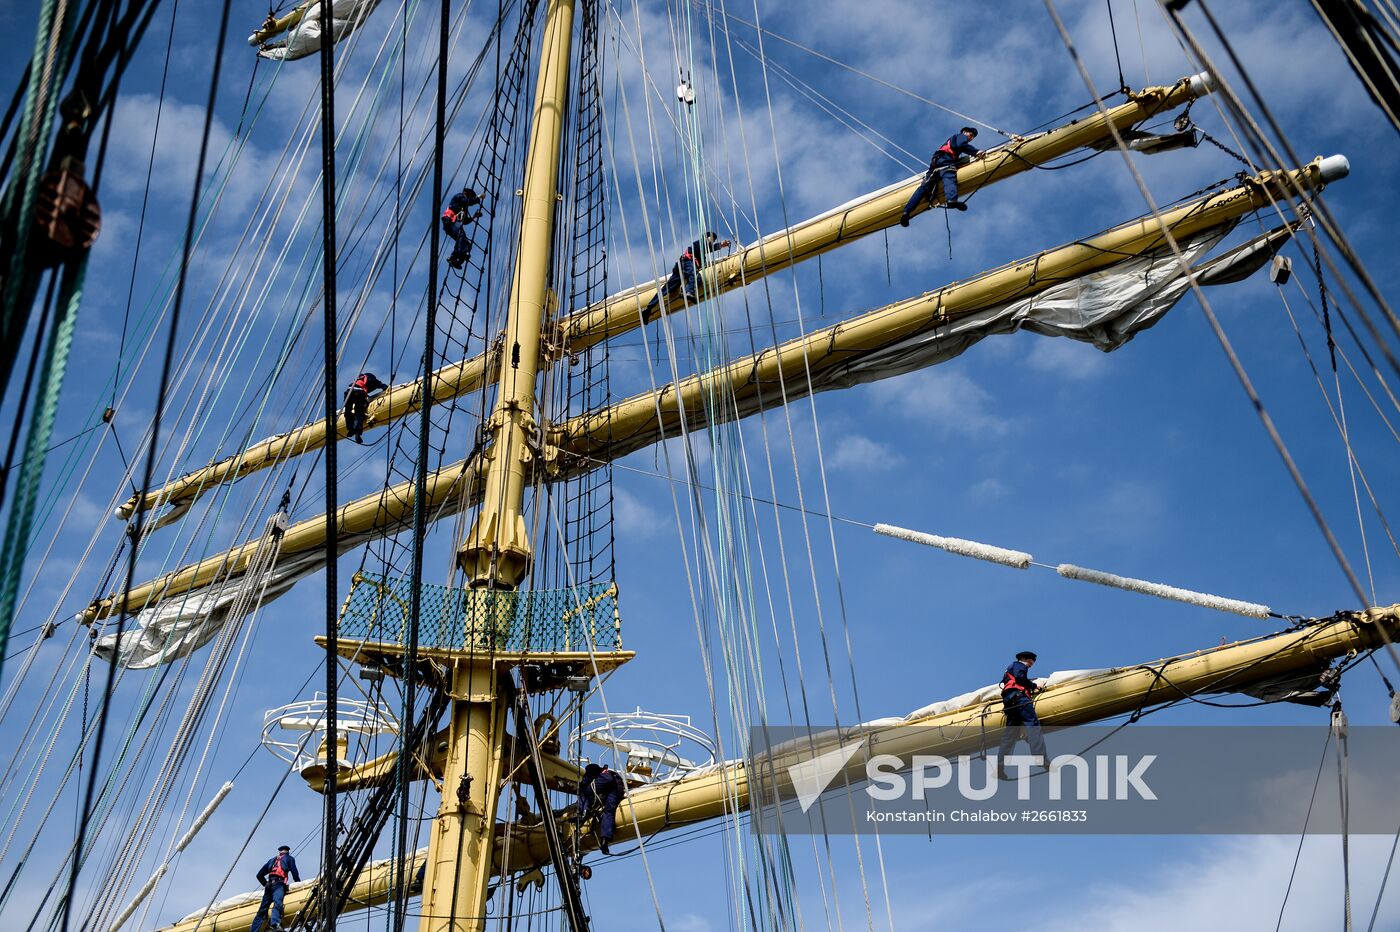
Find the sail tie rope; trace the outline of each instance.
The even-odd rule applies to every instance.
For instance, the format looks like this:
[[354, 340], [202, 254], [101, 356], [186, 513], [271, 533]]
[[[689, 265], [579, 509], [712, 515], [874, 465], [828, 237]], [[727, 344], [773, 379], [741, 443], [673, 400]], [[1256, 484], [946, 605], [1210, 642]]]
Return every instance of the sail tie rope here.
[[1165, 599], [1183, 602], [1219, 611], [1257, 618], [1282, 617], [1265, 605], [1210, 594], [1131, 577], [1127, 577], [1066, 563], [1057, 566], [1036, 562], [1031, 554], [965, 539], [944, 537], [885, 524], [877, 524], [872, 528], [877, 534], [941, 549], [951, 553], [1024, 570], [1032, 565], [1053, 569], [1064, 578], [1093, 583]]

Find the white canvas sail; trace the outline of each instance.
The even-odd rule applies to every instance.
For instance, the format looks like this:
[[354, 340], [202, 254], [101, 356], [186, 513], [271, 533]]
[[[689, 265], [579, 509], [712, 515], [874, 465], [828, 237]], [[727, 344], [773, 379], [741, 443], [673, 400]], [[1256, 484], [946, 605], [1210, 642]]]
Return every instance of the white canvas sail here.
[[[1166, 250], [1125, 259], [1105, 270], [1063, 282], [1035, 296], [995, 305], [871, 352], [853, 356], [840, 367], [813, 375], [810, 391], [821, 391], [890, 378], [950, 360], [987, 336], [1024, 330], [1088, 342], [1107, 352], [1116, 349], [1161, 319], [1189, 289], [1189, 280], [1175, 256]], [[325, 566], [324, 550], [320, 548], [281, 556], [249, 579], [249, 573], [156, 601], [134, 615], [123, 635], [120, 661], [130, 667], [145, 668], [182, 658], [210, 641], [226, 623], [236, 622]], [[1257, 237], [1223, 256], [1194, 268], [1197, 279], [1203, 286], [1236, 282], [1262, 267], [1292, 232], [1286, 227]], [[1180, 243], [1187, 264], [1194, 263], [1228, 233], [1229, 227], [1217, 227]], [[611, 459], [661, 440], [663, 427], [655, 425], [607, 452], [606, 458]], [[341, 553], [399, 529], [395, 526], [339, 538]], [[117, 657], [115, 634], [99, 638], [97, 651], [105, 660]], [[431, 511], [430, 521], [455, 515], [461, 502]], [[806, 384], [789, 385], [789, 400], [807, 393]], [[738, 416], [754, 413], [745, 404], [738, 405]]]
[[[322, 2], [315, 2], [308, 6], [299, 22], [292, 26], [282, 35], [262, 44], [258, 53], [260, 57], [276, 60], [296, 60], [319, 52], [322, 46]], [[381, 0], [331, 0], [332, 35], [333, 41], [338, 43], [356, 29], [374, 9]]]

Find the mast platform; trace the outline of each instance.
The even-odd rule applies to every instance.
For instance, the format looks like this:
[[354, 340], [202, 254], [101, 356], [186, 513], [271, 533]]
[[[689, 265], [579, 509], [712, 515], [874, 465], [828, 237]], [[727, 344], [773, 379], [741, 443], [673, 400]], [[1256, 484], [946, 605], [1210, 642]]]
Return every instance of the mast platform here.
[[[523, 591], [455, 588], [430, 584], [420, 586], [417, 658], [446, 665], [485, 664], [499, 670], [522, 666], [539, 665], [574, 671], [574, 675], [598, 675], [610, 672], [634, 657], [636, 652], [622, 650], [616, 583], [600, 582], [572, 589]], [[341, 613], [338, 631], [338, 654], [364, 666], [381, 668], [386, 675], [401, 675], [401, 659], [409, 649], [411, 590], [408, 579], [356, 573]], [[315, 637], [316, 643], [325, 646], [325, 636]]]

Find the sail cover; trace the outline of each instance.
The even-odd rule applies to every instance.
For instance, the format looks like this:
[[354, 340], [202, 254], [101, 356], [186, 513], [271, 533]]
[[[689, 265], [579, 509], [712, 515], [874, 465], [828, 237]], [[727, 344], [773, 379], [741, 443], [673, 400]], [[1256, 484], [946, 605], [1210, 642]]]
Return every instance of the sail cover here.
[[[1190, 278], [1172, 251], [1165, 249], [1125, 257], [1106, 268], [1052, 284], [1039, 291], [947, 317], [936, 313], [921, 313], [918, 326], [903, 331], [908, 335], [882, 342], [856, 330], [859, 322], [880, 321], [894, 304], [705, 373], [626, 400], [610, 408], [574, 418], [559, 427], [561, 449], [594, 464], [619, 459], [677, 433], [682, 413], [691, 430], [705, 429], [714, 419], [746, 418], [772, 405], [777, 392], [770, 389], [781, 381], [784, 404], [815, 393], [893, 378], [950, 360], [988, 336], [1023, 330], [1090, 343], [1109, 353], [1161, 319], [1190, 288]], [[1288, 225], [1255, 238], [1215, 260], [1194, 264], [1229, 232], [1233, 222], [1178, 240], [1183, 259], [1198, 283], [1209, 285], [1238, 281], [1263, 265], [1292, 232]], [[701, 401], [721, 384], [729, 396], [721, 407], [707, 406]], [[857, 334], [843, 343], [847, 332]]]
[[[249, 574], [228, 578], [184, 594], [160, 601], [134, 614], [123, 631], [119, 650], [115, 631], [97, 638], [94, 650], [100, 658], [109, 662], [119, 659], [122, 664], [132, 669], [147, 669], [185, 657], [213, 639], [227, 623], [240, 621], [256, 611], [259, 606], [284, 594], [305, 578], [321, 570], [325, 564], [324, 549], [319, 549], [278, 557]], [[368, 534], [340, 537], [338, 551], [345, 553], [367, 542]]]
[[[1108, 353], [1157, 323], [1185, 294], [1190, 284], [1176, 257], [1166, 249], [1121, 261], [1107, 269], [1062, 283], [1033, 296], [989, 307], [853, 359], [813, 379], [813, 390], [822, 391], [886, 379], [950, 360], [988, 336], [1022, 330], [1089, 343]], [[1194, 270], [1199, 284], [1212, 285], [1240, 281], [1266, 263], [1291, 231], [1285, 228], [1257, 238]], [[1214, 229], [1179, 244], [1186, 262], [1193, 263], [1227, 236], [1230, 226]]]
[[[1164, 251], [1124, 259], [1107, 269], [1064, 282], [1033, 296], [989, 307], [868, 352], [844, 357], [838, 366], [813, 366], [810, 379], [787, 384], [789, 402], [812, 391], [824, 391], [899, 376], [954, 358], [985, 337], [1021, 330], [1089, 342], [1107, 352], [1116, 349], [1161, 319], [1189, 289], [1189, 279], [1174, 254]], [[248, 578], [248, 573], [156, 600], [135, 614], [122, 637], [119, 661], [132, 668], [147, 668], [184, 657], [210, 641], [226, 623], [237, 622], [325, 566], [324, 550], [320, 547], [283, 554]], [[1293, 232], [1286, 226], [1256, 237], [1220, 257], [1192, 268], [1202, 286], [1238, 282], [1263, 266]], [[591, 455], [590, 469], [658, 442], [669, 432], [655, 422]], [[1194, 263], [1230, 231], [1220, 226], [1179, 243], [1187, 265]], [[401, 523], [391, 523], [338, 538], [341, 554], [402, 529]], [[465, 495], [433, 505], [430, 522], [454, 515], [465, 506]], [[720, 416], [746, 416], [760, 410], [758, 401], [738, 397], [734, 406], [721, 406]], [[97, 653], [106, 660], [119, 659], [115, 633], [98, 638]], [[694, 410], [687, 414], [695, 427], [702, 412]], [[464, 465], [458, 463], [443, 472], [458, 472]]]
[[[313, 2], [306, 9], [299, 22], [288, 29], [283, 36], [263, 44], [257, 53], [260, 57], [276, 60], [296, 60], [319, 52], [322, 44], [322, 2]], [[331, 0], [332, 34], [335, 42], [339, 42], [357, 28], [378, 4], [381, 0]]]

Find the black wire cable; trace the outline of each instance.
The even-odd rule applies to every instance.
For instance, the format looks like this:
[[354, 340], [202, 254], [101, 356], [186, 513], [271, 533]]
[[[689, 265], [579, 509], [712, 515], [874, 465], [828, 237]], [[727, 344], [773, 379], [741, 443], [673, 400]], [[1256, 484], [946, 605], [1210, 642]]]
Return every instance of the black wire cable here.
[[120, 383], [120, 368], [125, 349], [128, 332], [128, 325], [144, 231], [144, 222], [146, 218], [157, 143], [165, 95], [179, 0], [174, 0], [163, 69], [152, 133], [152, 138], [141, 208], [139, 216], [127, 296], [124, 310], [109, 407], [115, 407], [117, 393]]
[[[214, 115], [232, 0], [224, 0], [211, 77], [204, 124], [193, 183], [193, 188], [183, 241], [180, 264], [144, 471], [142, 488], [149, 487], [154, 475], [163, 409], [170, 381], [199, 205], [201, 187]], [[64, 901], [61, 926], [62, 932], [69, 932], [72, 904], [83, 858], [82, 853], [91, 816], [102, 750], [108, 723], [117, 667], [120, 663], [120, 645], [131, 603], [128, 597], [122, 599], [115, 631], [116, 654], [108, 667], [92, 760], [76, 840], [76, 847]], [[133, 546], [129, 557], [125, 591], [129, 593], [134, 583], [139, 547]], [[134, 517], [135, 540], [139, 541], [144, 515], [138, 512]]]
[[31, 388], [36, 382], [40, 352], [45, 341], [44, 336], [53, 310], [55, 290], [59, 276], [56, 271], [50, 276], [47, 292], [41, 306], [41, 314], [38, 326], [35, 331], [33, 344], [25, 378], [22, 383], [20, 396], [10, 437], [6, 451], [4, 468], [0, 473], [0, 503], [4, 503], [10, 472], [26, 461], [14, 462], [24, 421], [23, 413], [27, 407]]
[[[437, 220], [437, 207], [443, 200], [443, 165], [446, 127], [447, 67], [450, 33], [450, 1], [441, 0], [438, 56], [432, 196], [430, 204], [429, 263], [424, 324], [424, 347], [421, 386], [419, 390], [419, 424], [414, 486], [412, 548], [408, 642], [402, 658], [404, 686], [402, 722], [414, 722], [414, 705], [416, 697], [417, 659], [424, 565], [424, 541], [427, 525], [426, 491], [431, 423], [433, 362], [437, 319], [441, 227]], [[396, 863], [401, 873], [405, 864], [411, 787], [409, 750], [406, 742], [398, 761], [398, 811], [400, 824], [397, 834]], [[393, 926], [395, 932], [402, 932], [408, 916], [409, 883], [405, 874], [394, 897]], [[425, 725], [425, 735], [431, 726], [430, 722]]]
[[1303, 846], [1307, 836], [1306, 832], [1314, 805], [1323, 767], [1326, 761], [1332, 735], [1332, 730], [1330, 726], [1327, 730], [1312, 793], [1300, 836], [1299, 842], [1289, 879], [1280, 908], [1275, 930], [1278, 932], [1281, 927], [1286, 907], [1295, 878]]
[[[322, 862], [323, 892], [323, 928], [334, 929], [339, 898], [334, 867], [337, 862], [337, 782], [338, 760], [337, 711], [338, 669], [338, 533], [337, 444], [332, 442], [324, 446], [325, 504], [325, 660], [326, 694], [325, 721], [328, 764], [324, 783], [323, 848]], [[321, 45], [320, 49], [323, 240], [323, 297], [324, 421], [332, 430], [338, 418], [336, 281], [334, 59], [332, 3], [320, 4]]]
[[1112, 0], [1105, 0], [1117, 67], [1119, 90], [1127, 90], [1127, 84], [1124, 76], [1112, 6]]
[[1380, 909], [1391, 872], [1397, 848], [1400, 844], [1400, 829], [1397, 829], [1379, 888], [1371, 917], [1367, 927], [1367, 932], [1372, 932], [1375, 928]]

